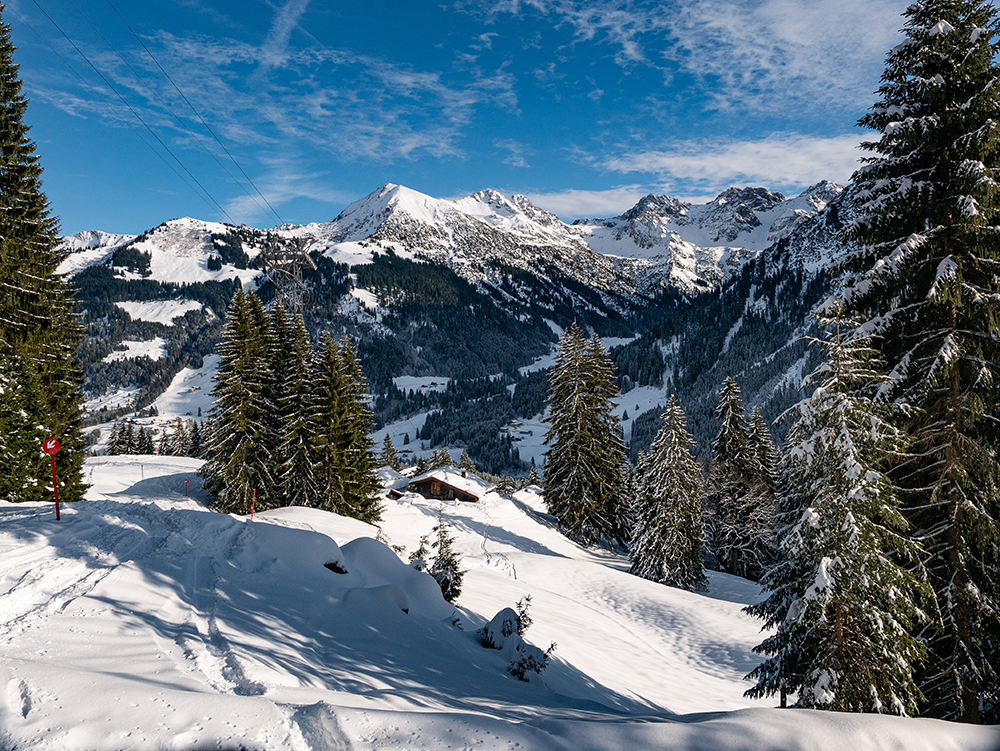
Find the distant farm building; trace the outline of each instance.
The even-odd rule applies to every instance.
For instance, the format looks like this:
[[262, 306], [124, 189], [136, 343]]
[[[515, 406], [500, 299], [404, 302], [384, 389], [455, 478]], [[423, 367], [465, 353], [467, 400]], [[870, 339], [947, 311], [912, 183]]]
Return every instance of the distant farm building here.
[[412, 479], [409, 484], [409, 490], [418, 493], [426, 498], [444, 500], [456, 500], [468, 502], [476, 502], [481, 497], [492, 489], [493, 485], [480, 478], [465, 471], [453, 468], [439, 468], [425, 473]]

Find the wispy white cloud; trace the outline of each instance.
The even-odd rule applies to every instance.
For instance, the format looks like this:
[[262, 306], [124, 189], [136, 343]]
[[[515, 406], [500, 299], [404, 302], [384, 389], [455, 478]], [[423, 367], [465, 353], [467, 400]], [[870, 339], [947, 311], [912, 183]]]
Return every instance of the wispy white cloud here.
[[877, 84], [886, 51], [898, 42], [901, 16], [909, 0], [839, 0], [835, 3], [809, 3], [798, 0], [748, 0], [738, 3], [727, 0], [684, 0], [669, 17], [669, 39], [662, 56], [711, 86], [711, 94], [717, 107], [724, 109], [750, 106], [765, 109], [780, 107], [790, 101], [810, 101], [812, 105], [836, 106], [848, 102], [854, 107], [858, 96], [868, 96]]
[[263, 44], [260, 49], [260, 60], [261, 66], [264, 70], [283, 66], [287, 58], [288, 46], [291, 35], [308, 7], [310, 0], [288, 0], [278, 10]]
[[637, 185], [625, 185], [605, 190], [583, 190], [573, 189], [551, 192], [527, 192], [527, 196], [534, 204], [551, 212], [565, 220], [569, 220], [584, 217], [607, 217], [619, 215], [633, 206], [643, 197], [652, 191]]
[[857, 161], [861, 154], [858, 146], [863, 137], [858, 133], [829, 137], [818, 137], [795, 134], [779, 134], [759, 140], [728, 141], [702, 140], [683, 142], [668, 149], [624, 153], [598, 162], [607, 170], [624, 174], [643, 173], [653, 176], [665, 185], [686, 186], [691, 189], [717, 190], [733, 185], [752, 184], [771, 187], [792, 186], [806, 186], [824, 179], [846, 183], [858, 165]]
[[[329, 206], [331, 211], [357, 198], [331, 187], [334, 181], [329, 173], [304, 169], [293, 160], [271, 159], [266, 161], [267, 173], [256, 179], [255, 183], [273, 206], [279, 206], [298, 199], [304, 199]], [[274, 222], [260, 196], [251, 197], [245, 194], [227, 201], [224, 205], [227, 212], [235, 221], [249, 224]]]
[[623, 68], [640, 64], [661, 69], [668, 84], [676, 80], [672, 73], [678, 69], [707, 89], [712, 108], [719, 109], [750, 108], [773, 111], [794, 102], [810, 101], [816, 106], [856, 105], [858, 96], [868, 96], [877, 85], [884, 53], [898, 42], [901, 15], [910, 0], [839, 0], [835, 3], [794, 0], [676, 0], [666, 3], [658, 0], [469, 0], [458, 4], [459, 9], [476, 11], [491, 19], [503, 14], [548, 18], [554, 28], [570, 28], [575, 46], [590, 44], [612, 47], [615, 59]]
[[509, 153], [509, 156], [503, 160], [504, 163], [514, 167], [527, 168], [530, 166], [526, 157], [534, 153], [533, 149], [526, 145], [514, 139], [495, 139], [494, 146]]

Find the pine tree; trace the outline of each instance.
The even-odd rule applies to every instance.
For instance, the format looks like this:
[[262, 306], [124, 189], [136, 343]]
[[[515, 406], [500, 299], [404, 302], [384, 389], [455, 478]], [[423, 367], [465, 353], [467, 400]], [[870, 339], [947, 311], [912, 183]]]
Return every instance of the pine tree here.
[[753, 473], [755, 481], [762, 484], [767, 491], [773, 493], [777, 482], [777, 471], [781, 456], [774, 443], [769, 428], [758, 407], [754, 406], [751, 416], [747, 438], [747, 442], [752, 452], [754, 469]]
[[187, 456], [195, 458], [201, 458], [203, 450], [200, 425], [195, 419], [189, 420], [189, 431], [190, 439], [188, 447]]
[[168, 440], [166, 434], [161, 444], [161, 454], [166, 453], [163, 448], [162, 444], [166, 442], [169, 455], [180, 456], [187, 456], [190, 445], [190, 436], [184, 420], [179, 416], [174, 422], [174, 429]]
[[[9, 26], [0, 19], [0, 218], [0, 357], [8, 361], [3, 377], [9, 384], [3, 400], [20, 405], [6, 415], [11, 424], [3, 439], [8, 462], [4, 464], [3, 492], [10, 501], [42, 501], [51, 499], [51, 465], [41, 453], [41, 440], [53, 435], [62, 445], [56, 457], [60, 501], [81, 500], [86, 488], [82, 469], [87, 447], [82, 431], [83, 408], [82, 375], [75, 358], [82, 330], [72, 312], [72, 292], [56, 269], [66, 255], [56, 250], [59, 228], [41, 188], [41, 168], [24, 119], [28, 103], [22, 92]], [[10, 418], [26, 411], [26, 422]]]
[[360, 367], [352, 341], [346, 337], [342, 343], [340, 353], [343, 364], [347, 389], [345, 396], [347, 400], [345, 443], [341, 448], [345, 456], [344, 483], [344, 499], [349, 515], [370, 523], [376, 523], [381, 520], [381, 505], [376, 494], [382, 488], [378, 477], [373, 443], [369, 435], [374, 425], [374, 419], [365, 394], [367, 385]]
[[[33, 369], [28, 362], [15, 354], [0, 355], [0, 464], [4, 469], [0, 474], [0, 500], [21, 501], [26, 488], [31, 484], [41, 442], [46, 439], [38, 406], [33, 400], [37, 392]], [[0, 341], [0, 351], [5, 345]]]
[[899, 422], [911, 439], [911, 457], [894, 469], [907, 517], [926, 550], [926, 565], [942, 617], [924, 633], [931, 655], [917, 682], [927, 699], [926, 713], [940, 718], [979, 722], [980, 697], [998, 682], [996, 666], [987, 652], [992, 636], [1000, 632], [1000, 571], [997, 566], [1000, 511], [997, 384], [1000, 380], [1000, 282], [997, 271], [1000, 255], [996, 226], [1000, 223], [1000, 85], [996, 10], [987, 0], [929, 0], [911, 5], [905, 12], [905, 41], [889, 53], [877, 103], [859, 124], [878, 133], [878, 139], [861, 145], [869, 154], [856, 174], [855, 219], [845, 234], [860, 248], [845, 260], [844, 268], [853, 273], [840, 295], [847, 314], [864, 319], [866, 331], [879, 334], [880, 350], [890, 377], [882, 396], [910, 406]]
[[549, 448], [546, 453], [545, 496], [548, 509], [557, 519], [566, 535], [584, 544], [598, 544], [604, 542], [627, 543], [627, 537], [620, 527], [623, 479], [621, 473], [625, 458], [623, 441], [616, 421], [611, 413], [611, 399], [617, 395], [612, 365], [596, 336], [589, 343], [575, 322], [564, 332], [550, 377], [547, 422], [551, 425], [544, 439]]
[[136, 453], [149, 455], [154, 453], [155, 449], [151, 429], [147, 427], [142, 427], [138, 432], [136, 442]]
[[461, 585], [465, 572], [460, 569], [461, 558], [453, 547], [455, 539], [449, 532], [449, 527], [443, 518], [443, 508], [439, 508], [437, 524], [434, 528], [435, 538], [432, 544], [434, 552], [434, 560], [426, 570], [437, 582], [445, 599], [452, 604], [456, 601], [461, 592]]
[[303, 318], [300, 313], [295, 319], [292, 329], [289, 356], [285, 363], [283, 375], [284, 380], [278, 389], [282, 400], [277, 410], [284, 418], [278, 446], [280, 486], [279, 496], [283, 505], [310, 506], [318, 496], [319, 488], [316, 474], [317, 456], [314, 439], [317, 429], [314, 419], [313, 373], [312, 369], [313, 351]]
[[[291, 504], [284, 482], [284, 474], [287, 462], [291, 460], [282, 447], [286, 429], [290, 423], [300, 423], [302, 417], [300, 407], [301, 398], [293, 398], [288, 391], [293, 388], [292, 381], [301, 381], [301, 352], [295, 352], [297, 334], [286, 310], [280, 300], [275, 300], [267, 317], [265, 339], [267, 366], [265, 373], [264, 391], [273, 408], [267, 416], [267, 430], [264, 437], [264, 448], [274, 459], [274, 488], [272, 499], [275, 505], [282, 506]], [[298, 368], [296, 375], [291, 373], [292, 368]]]
[[384, 437], [382, 451], [379, 458], [380, 466], [387, 466], [397, 471], [400, 469], [401, 464], [390, 435], [387, 431]]
[[538, 473], [536, 468], [533, 464], [528, 474], [527, 484], [529, 485], [542, 486], [542, 480]]
[[255, 490], [257, 509], [269, 508], [273, 502], [270, 493], [273, 486], [274, 457], [268, 452], [269, 417], [274, 409], [267, 396], [269, 373], [265, 338], [266, 328], [262, 329], [254, 294], [236, 290], [227, 315], [222, 342], [219, 347], [220, 360], [213, 391], [215, 401], [211, 415], [211, 433], [206, 452], [206, 462], [201, 471], [216, 508], [225, 513], [249, 514]]
[[466, 449], [463, 449], [459, 461], [459, 468], [467, 472], [475, 471], [475, 467]]
[[425, 571], [428, 566], [429, 551], [428, 547], [429, 541], [428, 535], [422, 535], [419, 540], [418, 548], [409, 555], [408, 562], [411, 567], [419, 571]]
[[713, 517], [711, 533], [715, 555], [727, 572], [757, 581], [774, 556], [772, 541], [774, 510], [772, 491], [761, 481], [762, 473], [758, 460], [758, 447], [751, 444], [751, 434], [746, 422], [739, 388], [732, 378], [727, 377], [720, 392], [720, 402], [716, 413], [722, 425], [713, 445], [715, 457], [711, 467]]
[[516, 492], [516, 487], [512, 478], [505, 473], [501, 478], [495, 489], [495, 492], [502, 496], [509, 496]]
[[115, 421], [107, 441], [105, 453], [108, 455], [118, 455], [123, 453], [122, 449], [123, 433], [124, 429], [121, 421]]
[[653, 442], [648, 453], [641, 457], [637, 470], [634, 516], [635, 520], [630, 549], [633, 573], [650, 580], [692, 591], [704, 589], [708, 584], [701, 557], [703, 527], [701, 470], [691, 452], [695, 442], [687, 429], [683, 412], [672, 395], [661, 417], [664, 423]]
[[314, 420], [317, 428], [312, 442], [319, 462], [317, 479], [318, 491], [314, 506], [329, 511], [344, 514], [346, 509], [342, 479], [343, 456], [338, 447], [348, 442], [343, 435], [346, 422], [346, 384], [343, 364], [338, 347], [328, 331], [321, 336], [320, 345], [314, 361]]
[[416, 474], [419, 475], [426, 473], [430, 468], [429, 464], [425, 457], [421, 454], [417, 457], [416, 468]]
[[374, 421], [365, 398], [365, 382], [352, 345], [346, 338], [341, 348], [336, 345], [328, 331], [323, 335], [316, 361], [316, 395], [315, 410], [317, 430], [314, 443], [320, 462], [318, 505], [322, 508], [373, 523], [381, 519], [381, 508], [376, 494], [380, 487], [377, 475], [372, 442], [368, 435]]
[[878, 467], [884, 456], [902, 451], [905, 436], [886, 421], [886, 406], [876, 403], [870, 395], [881, 382], [876, 356], [864, 336], [846, 341], [839, 318], [821, 320], [831, 335], [820, 342], [827, 357], [806, 382], [815, 386], [814, 394], [787, 413], [798, 417], [790, 432], [787, 452], [779, 467], [781, 496], [778, 535], [783, 558], [765, 574], [762, 584], [771, 593], [766, 600], [745, 610], [766, 620], [764, 629], [776, 629], [754, 651], [771, 656], [747, 677], [758, 682], [746, 694], [756, 697], [796, 692], [801, 706], [846, 711], [914, 714], [920, 694], [913, 680], [913, 670], [926, 651], [911, 632], [923, 619], [922, 608], [931, 595], [925, 584], [913, 571], [919, 548], [905, 535], [906, 527], [892, 483]]

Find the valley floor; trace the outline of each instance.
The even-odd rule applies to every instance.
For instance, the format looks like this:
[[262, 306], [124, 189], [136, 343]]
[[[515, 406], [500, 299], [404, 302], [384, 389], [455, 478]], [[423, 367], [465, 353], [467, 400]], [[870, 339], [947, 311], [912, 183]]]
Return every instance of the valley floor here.
[[[146, 456], [88, 459], [89, 500], [66, 507], [57, 523], [51, 505], [0, 503], [0, 748], [99, 751], [118, 749], [576, 749], [956, 749], [994, 751], [1000, 747], [1000, 730], [921, 720], [774, 709], [773, 703], [748, 701], [742, 676], [755, 666], [760, 624], [740, 611], [760, 593], [747, 581], [713, 572], [708, 594], [691, 594], [629, 576], [627, 559], [578, 547], [557, 533], [535, 494], [523, 490], [512, 500], [489, 494], [477, 504], [445, 504], [444, 517], [453, 529], [467, 572], [457, 610], [442, 600], [432, 579], [405, 566], [392, 551], [374, 540], [376, 527], [307, 508], [278, 509], [249, 519], [209, 512], [195, 475], [198, 460]], [[543, 648], [556, 641], [555, 658], [542, 676], [526, 684], [508, 675], [504, 656], [480, 646], [474, 634], [494, 613], [530, 593], [534, 622], [525, 639]], [[386, 504], [382, 535], [411, 551], [436, 523], [439, 503], [408, 496]]]

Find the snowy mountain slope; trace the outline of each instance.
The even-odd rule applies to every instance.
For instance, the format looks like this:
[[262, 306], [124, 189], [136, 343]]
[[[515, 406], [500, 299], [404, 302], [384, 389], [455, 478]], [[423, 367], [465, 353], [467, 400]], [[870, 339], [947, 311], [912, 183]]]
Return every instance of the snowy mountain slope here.
[[690, 292], [715, 288], [737, 274], [746, 263], [814, 217], [842, 192], [842, 186], [823, 181], [791, 199], [762, 188], [730, 188], [708, 204], [692, 205], [667, 196], [648, 195], [618, 218], [579, 220], [571, 226], [593, 249], [605, 254], [631, 259], [639, 290], [648, 293], [655, 290], [667, 278], [671, 287]]
[[[791, 200], [763, 188], [730, 188], [708, 204], [692, 205], [667, 196], [647, 196], [618, 218], [581, 220], [569, 226], [520, 195], [507, 197], [488, 189], [457, 200], [437, 199], [399, 185], [387, 184], [349, 206], [332, 222], [275, 228], [273, 238], [306, 239], [308, 248], [349, 266], [370, 263], [376, 252], [392, 251], [403, 257], [445, 264], [471, 282], [496, 284], [515, 268], [548, 280], [562, 276], [601, 290], [622, 294], [650, 295], [665, 287], [689, 293], [714, 289], [738, 272], [746, 262], [814, 217], [844, 189], [840, 186], [822, 181]], [[237, 228], [186, 218], [169, 221], [137, 238], [88, 231], [65, 238], [62, 247], [71, 254], [62, 267], [67, 274], [106, 259], [114, 249], [126, 243], [151, 257], [145, 277], [162, 282], [190, 282], [239, 278], [246, 285], [256, 272], [225, 265], [212, 271], [207, 262], [216, 252], [212, 238]], [[243, 246], [251, 259], [259, 253], [260, 247], [251, 242]], [[263, 236], [262, 231], [243, 228], [251, 235]]]
[[[199, 464], [195, 460], [149, 456], [87, 462], [92, 499], [63, 509], [63, 521], [55, 522], [50, 505], [0, 505], [0, 748], [96, 751], [169, 748], [334, 749], [462, 748], [579, 751], [614, 748], [754, 750], [785, 749], [996, 749], [1000, 730], [933, 721], [773, 709], [744, 699], [741, 675], [755, 659], [748, 649], [760, 638], [756, 623], [739, 611], [755, 590], [743, 580], [713, 574], [708, 596], [683, 592], [630, 577], [622, 559], [577, 548], [552, 528], [532, 493], [443, 508], [469, 572], [460, 598], [462, 631], [430, 578], [407, 567], [363, 523], [310, 509], [290, 508], [258, 514], [254, 521], [210, 512], [182, 491]], [[525, 593], [534, 595], [528, 641], [544, 647], [551, 638], [560, 643], [544, 676], [525, 684], [509, 676], [501, 653], [479, 646], [473, 630]], [[383, 529], [392, 541], [410, 547], [435, 524], [436, 504], [409, 498], [387, 504]]]
[[114, 250], [134, 240], [136, 236], [112, 234], [97, 230], [81, 232], [61, 239], [60, 250], [68, 254], [66, 259], [60, 264], [57, 270], [60, 274], [71, 276], [90, 265], [106, 261]]
[[712, 289], [739, 271], [745, 262], [819, 213], [843, 188], [824, 181], [791, 200], [762, 188], [730, 188], [708, 204], [694, 206], [666, 196], [649, 195], [620, 217], [578, 221], [569, 226], [520, 195], [506, 197], [491, 189], [457, 200], [436, 199], [401, 186], [388, 184], [349, 206], [331, 223], [282, 228], [292, 236], [308, 235], [333, 259], [350, 265], [370, 262], [373, 253], [390, 249], [398, 254], [447, 264], [473, 283], [495, 279], [497, 265], [531, 271], [548, 279], [555, 272], [600, 289], [649, 295], [664, 287], [688, 293]]

